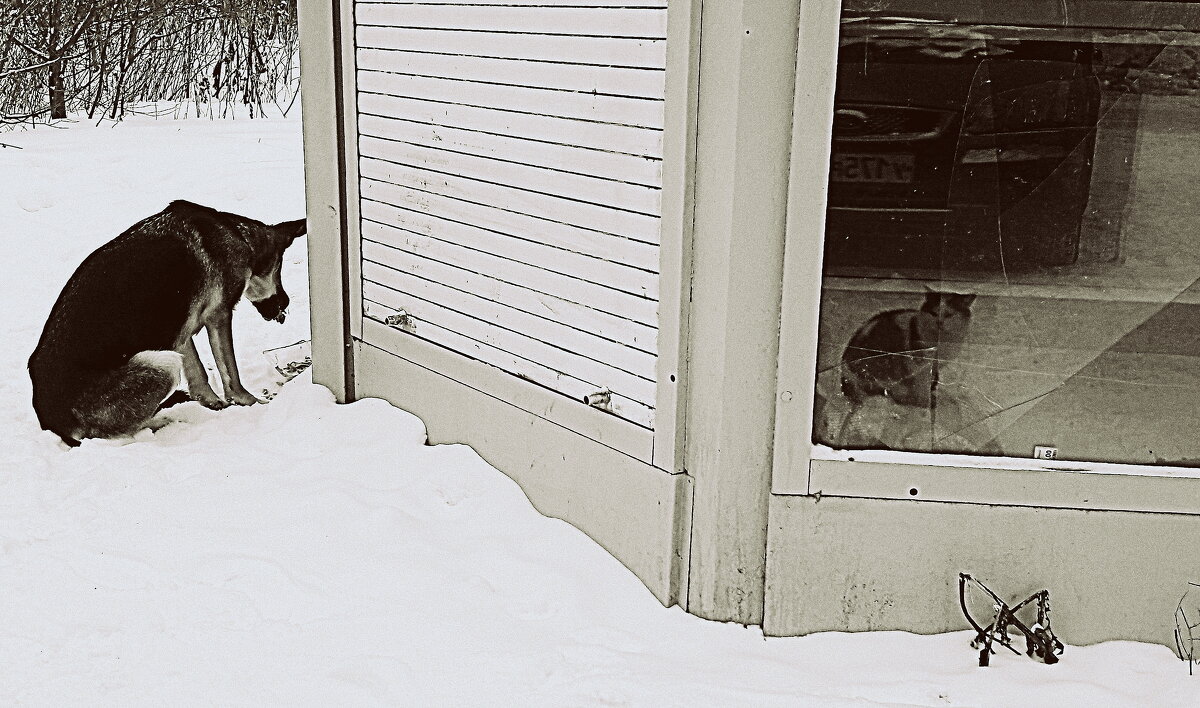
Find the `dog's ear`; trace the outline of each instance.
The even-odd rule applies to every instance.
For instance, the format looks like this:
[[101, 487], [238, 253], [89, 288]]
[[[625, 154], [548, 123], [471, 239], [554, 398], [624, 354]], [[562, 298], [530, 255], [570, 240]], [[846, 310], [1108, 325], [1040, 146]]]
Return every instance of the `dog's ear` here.
[[286, 243], [289, 245], [298, 237], [307, 233], [307, 227], [305, 218], [296, 220], [279, 223], [273, 227], [276, 233], [286, 239]]

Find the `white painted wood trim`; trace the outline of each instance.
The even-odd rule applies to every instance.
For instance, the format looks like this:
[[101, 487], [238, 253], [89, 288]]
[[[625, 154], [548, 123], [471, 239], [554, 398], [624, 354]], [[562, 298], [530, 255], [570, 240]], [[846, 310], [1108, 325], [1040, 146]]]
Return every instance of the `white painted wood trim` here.
[[792, 125], [792, 137], [776, 401], [773, 472], [771, 489], [775, 494], [807, 492], [808, 465], [811, 455], [820, 294], [835, 82], [841, 7], [840, 0], [825, 2], [802, 1], [800, 8], [795, 98]]
[[670, 472], [682, 472], [687, 375], [688, 307], [691, 285], [691, 260], [699, 62], [700, 0], [680, 0], [670, 6], [667, 19], [667, 75], [663, 142], [661, 231], [659, 259], [657, 393], [653, 463]]
[[345, 237], [348, 272], [350, 334], [355, 338], [361, 338], [363, 317], [361, 263], [361, 226], [360, 199], [358, 107], [356, 75], [357, 53], [354, 29], [357, 3], [353, 0], [342, 0], [341, 5], [341, 20], [342, 34], [340, 38], [343, 63], [341, 80], [345, 105], [344, 115], [345, 195], [346, 223], [349, 230]]
[[782, 273], [793, 96], [795, 84], [798, 8], [794, 0], [726, 0], [703, 3], [698, 107], [692, 264], [695, 283], [689, 303], [686, 471], [694, 478], [688, 611], [707, 618], [758, 624], [762, 620]]
[[988, 468], [969, 466], [941, 466], [832, 460], [812, 460], [807, 492], [812, 496], [924, 501], [1048, 508], [1142, 512], [1200, 515], [1200, 478], [1194, 477], [1023, 469]]
[[653, 450], [653, 433], [624, 420], [595, 409], [561, 394], [530, 383], [499, 369], [421, 340], [369, 319], [364, 322], [364, 338], [376, 346], [410, 362], [439, 373], [460, 383], [596, 441], [621, 453], [650, 464]]
[[314, 380], [330, 388], [338, 399], [344, 401], [351, 392], [346, 390], [347, 353], [345, 323], [350, 314], [344, 307], [345, 282], [343, 268], [345, 261], [341, 227], [342, 179], [339, 162], [337, 91], [340, 78], [336, 70], [335, 3], [301, 2], [298, 7], [302, 70], [301, 74], [305, 184], [308, 232], [309, 288]]

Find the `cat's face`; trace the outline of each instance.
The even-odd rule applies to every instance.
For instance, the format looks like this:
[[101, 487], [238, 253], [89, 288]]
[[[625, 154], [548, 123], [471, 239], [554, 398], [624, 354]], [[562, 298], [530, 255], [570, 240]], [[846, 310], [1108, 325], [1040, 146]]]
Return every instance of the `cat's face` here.
[[976, 298], [976, 294], [960, 294], [935, 291], [927, 288], [924, 301], [921, 307], [921, 311], [933, 315], [938, 322], [940, 331], [951, 338], [956, 334], [960, 335], [965, 334], [965, 330], [971, 316], [971, 307]]

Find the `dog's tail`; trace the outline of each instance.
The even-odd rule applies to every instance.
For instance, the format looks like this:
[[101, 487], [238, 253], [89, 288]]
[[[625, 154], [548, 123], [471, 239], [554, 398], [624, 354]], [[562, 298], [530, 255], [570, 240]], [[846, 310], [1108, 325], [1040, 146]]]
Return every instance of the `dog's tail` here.
[[[168, 377], [172, 383], [171, 388], [172, 392], [182, 382], [182, 356], [179, 352], [168, 350], [142, 351], [130, 358], [128, 366], [133, 367], [145, 367], [158, 370]], [[170, 391], [163, 397], [164, 401], [170, 394]]]
[[124, 365], [102, 377], [78, 397], [70, 411], [80, 426], [66, 435], [56, 430], [70, 446], [70, 438], [77, 440], [86, 437], [110, 437], [134, 432], [145, 424], [173, 394], [182, 380], [182, 355], [173, 351], [144, 351], [136, 354]]

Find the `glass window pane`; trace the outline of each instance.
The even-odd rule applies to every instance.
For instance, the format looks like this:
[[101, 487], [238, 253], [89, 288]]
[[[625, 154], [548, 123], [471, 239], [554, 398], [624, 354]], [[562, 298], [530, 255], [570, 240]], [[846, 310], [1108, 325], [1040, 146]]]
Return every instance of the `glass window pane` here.
[[1039, 446], [1055, 448], [1060, 459], [1175, 465], [1200, 464], [1200, 151], [1200, 10], [1191, 3], [1108, 1], [995, 2], [849, 2], [844, 4], [837, 74], [817, 376], [816, 442], [843, 449], [888, 449], [1032, 457]]

